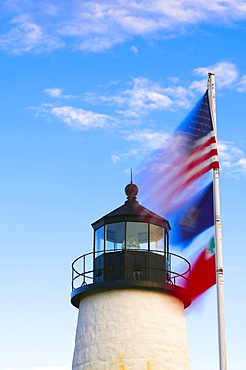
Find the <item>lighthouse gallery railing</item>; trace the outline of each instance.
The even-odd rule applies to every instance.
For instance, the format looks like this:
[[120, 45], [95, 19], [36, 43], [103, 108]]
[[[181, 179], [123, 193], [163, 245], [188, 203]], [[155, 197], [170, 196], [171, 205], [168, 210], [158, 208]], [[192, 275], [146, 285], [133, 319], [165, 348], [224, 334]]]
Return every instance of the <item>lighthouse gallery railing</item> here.
[[[85, 285], [92, 284], [96, 275], [98, 271], [94, 266], [95, 256], [103, 253], [99, 251], [100, 252], [90, 252], [83, 255], [74, 260], [72, 264], [72, 290], [73, 290]], [[166, 283], [175, 285], [180, 286], [184, 286], [185, 282], [188, 278], [190, 271], [191, 266], [188, 260], [181, 256], [177, 254], [173, 253], [165, 253], [164, 255], [166, 258], [166, 269], [161, 269], [161, 271], [166, 273]], [[160, 270], [160, 269], [152, 267], [146, 267], [147, 270]], [[131, 267], [126, 265], [123, 269], [128, 269]], [[122, 269], [122, 267], [113, 267], [116, 269]], [[147, 253], [152, 253], [152, 252], [144, 250]], [[115, 248], [114, 250], [106, 252], [115, 252]], [[102, 269], [102, 271], [107, 269]]]

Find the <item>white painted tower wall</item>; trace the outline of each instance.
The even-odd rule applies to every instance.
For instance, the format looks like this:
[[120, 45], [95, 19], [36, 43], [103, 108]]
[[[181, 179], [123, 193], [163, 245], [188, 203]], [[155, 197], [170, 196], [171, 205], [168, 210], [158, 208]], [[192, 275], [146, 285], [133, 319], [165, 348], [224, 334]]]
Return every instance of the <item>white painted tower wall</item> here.
[[190, 370], [190, 363], [183, 303], [177, 298], [169, 294], [141, 289], [116, 289], [93, 294], [81, 300], [79, 310], [72, 370]]

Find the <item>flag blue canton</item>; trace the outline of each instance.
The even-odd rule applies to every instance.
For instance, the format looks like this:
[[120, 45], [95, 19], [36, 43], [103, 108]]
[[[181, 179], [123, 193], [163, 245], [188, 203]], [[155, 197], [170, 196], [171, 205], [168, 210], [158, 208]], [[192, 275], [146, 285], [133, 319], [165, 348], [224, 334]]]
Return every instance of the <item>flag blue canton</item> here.
[[192, 141], [199, 139], [208, 134], [213, 130], [213, 126], [212, 122], [210, 109], [208, 97], [208, 90], [204, 95], [198, 102], [196, 105], [180, 125], [180, 126], [175, 130], [179, 132], [181, 131], [185, 132], [190, 135]]

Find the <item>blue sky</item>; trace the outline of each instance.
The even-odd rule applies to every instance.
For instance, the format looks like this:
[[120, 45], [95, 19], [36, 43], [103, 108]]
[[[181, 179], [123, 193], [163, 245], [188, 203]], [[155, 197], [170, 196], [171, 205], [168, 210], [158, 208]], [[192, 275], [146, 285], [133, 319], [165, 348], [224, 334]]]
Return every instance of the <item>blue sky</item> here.
[[[0, 3], [1, 29], [0, 45], [1, 115], [1, 270], [1, 332], [0, 337], [1, 355], [0, 370], [69, 370], [71, 366], [77, 316], [77, 310], [70, 305], [71, 262], [80, 255], [92, 249], [92, 234], [91, 223], [123, 203], [125, 199], [124, 188], [129, 181], [129, 168], [136, 168], [151, 152], [162, 144], [203, 94], [205, 90], [208, 70], [216, 74], [218, 135], [221, 167], [221, 199], [225, 279], [226, 327], [229, 369], [242, 370], [246, 368], [244, 352], [245, 345], [244, 248], [244, 223], [246, 172], [246, 134], [245, 121], [246, 77], [245, 50], [246, 28], [246, 4], [241, 0], [212, 1], [198, 0], [142, 1], [57, 1], [7, 0]], [[186, 315], [192, 370], [218, 370], [217, 324], [215, 287], [205, 295], [200, 307]], [[138, 194], [141, 200], [141, 184]]]

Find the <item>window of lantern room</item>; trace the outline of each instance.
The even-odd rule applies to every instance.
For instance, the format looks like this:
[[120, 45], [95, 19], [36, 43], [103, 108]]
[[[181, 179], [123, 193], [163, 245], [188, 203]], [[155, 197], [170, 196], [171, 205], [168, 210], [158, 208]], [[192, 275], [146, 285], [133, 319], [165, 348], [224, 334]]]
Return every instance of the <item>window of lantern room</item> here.
[[126, 249], [137, 250], [141, 249], [148, 250], [148, 225], [147, 223], [137, 222], [127, 222], [126, 225]]
[[164, 254], [164, 228], [153, 224], [150, 224], [150, 250], [157, 253]]
[[96, 257], [100, 255], [100, 254], [104, 252], [104, 226], [101, 227], [95, 231], [95, 247]]
[[117, 223], [108, 224], [105, 226], [106, 230], [106, 252], [113, 252], [118, 250], [122, 250], [124, 248], [125, 234], [125, 222], [121, 222]]

